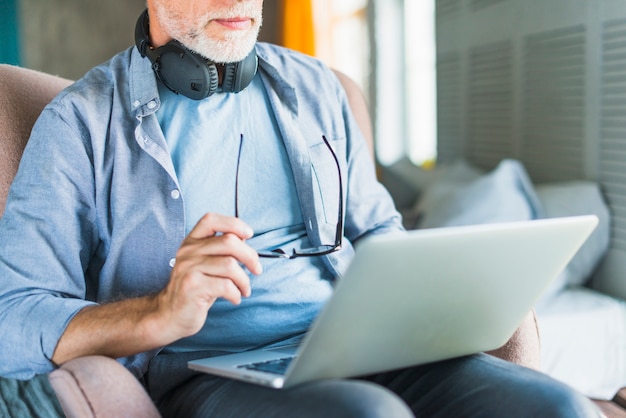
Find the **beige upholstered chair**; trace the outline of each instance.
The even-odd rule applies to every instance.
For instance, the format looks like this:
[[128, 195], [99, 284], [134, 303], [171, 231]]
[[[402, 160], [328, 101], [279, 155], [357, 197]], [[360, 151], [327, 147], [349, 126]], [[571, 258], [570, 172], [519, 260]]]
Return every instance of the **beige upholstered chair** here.
[[[151, 418], [160, 416], [149, 396], [134, 376], [115, 360], [100, 356], [80, 358], [69, 362], [50, 374], [49, 378], [67, 418], [116, 417], [132, 417]], [[69, 80], [32, 70], [6, 65], [0, 65], [0, 217], [4, 211], [8, 189], [17, 170], [20, 158], [30, 134], [32, 126], [45, 105], [61, 90], [72, 82]]]
[[[159, 417], [158, 412], [147, 394], [137, 380], [115, 360], [99, 356], [93, 356], [76, 359], [65, 364], [51, 374], [49, 378], [63, 408], [68, 417]], [[31, 70], [7, 65], [0, 65], [0, 217], [4, 211], [7, 191], [16, 171], [24, 147], [29, 136], [32, 125], [45, 105], [63, 88], [72, 81]], [[505, 359], [530, 367], [538, 368], [539, 362], [539, 336], [534, 314], [531, 312], [511, 339], [504, 347], [491, 353]], [[337, 74], [348, 94], [351, 107], [368, 141], [373, 154], [371, 125], [367, 107], [360, 89], [353, 81], [341, 73]]]

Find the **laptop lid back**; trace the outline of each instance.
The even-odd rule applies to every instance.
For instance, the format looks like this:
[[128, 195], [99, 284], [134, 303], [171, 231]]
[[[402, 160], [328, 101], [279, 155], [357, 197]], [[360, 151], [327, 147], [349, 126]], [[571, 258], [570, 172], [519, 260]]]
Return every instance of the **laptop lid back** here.
[[316, 379], [350, 377], [426, 363], [498, 348], [508, 340], [551, 281], [560, 273], [597, 225], [597, 217], [589, 215], [577, 217], [411, 231], [407, 233], [376, 236], [363, 241], [356, 249], [356, 255], [345, 276], [339, 279], [333, 296], [317, 318], [287, 376], [285, 387]]

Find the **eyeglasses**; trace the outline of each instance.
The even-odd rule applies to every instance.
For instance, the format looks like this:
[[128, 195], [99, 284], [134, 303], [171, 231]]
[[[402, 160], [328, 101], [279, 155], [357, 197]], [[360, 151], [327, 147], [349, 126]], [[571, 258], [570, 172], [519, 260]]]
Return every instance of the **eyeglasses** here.
[[[334, 244], [330, 245], [323, 245], [311, 248], [297, 249], [293, 248], [288, 251], [278, 248], [272, 250], [258, 251], [259, 257], [270, 258], [277, 258], [292, 259], [298, 257], [320, 256], [332, 253], [340, 249], [342, 245], [343, 229], [343, 192], [341, 171], [339, 162], [337, 156], [325, 136], [322, 136], [323, 141], [331, 153], [337, 168], [339, 183], [339, 202], [338, 217]], [[243, 141], [243, 134], [240, 135], [240, 143], [237, 160], [235, 184], [235, 216], [239, 218], [238, 203], [238, 196], [239, 170]]]

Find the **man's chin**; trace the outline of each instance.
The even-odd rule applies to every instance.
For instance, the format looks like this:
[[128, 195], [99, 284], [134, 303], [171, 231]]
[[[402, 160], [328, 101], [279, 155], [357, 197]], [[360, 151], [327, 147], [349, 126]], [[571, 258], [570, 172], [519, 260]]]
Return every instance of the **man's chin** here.
[[196, 49], [192, 48], [193, 51], [201, 55], [209, 61], [222, 64], [239, 62], [248, 56], [253, 49], [254, 45], [250, 48], [233, 50], [225, 48], [219, 50], [213, 49], [215, 48], [210, 49], [200, 48]]

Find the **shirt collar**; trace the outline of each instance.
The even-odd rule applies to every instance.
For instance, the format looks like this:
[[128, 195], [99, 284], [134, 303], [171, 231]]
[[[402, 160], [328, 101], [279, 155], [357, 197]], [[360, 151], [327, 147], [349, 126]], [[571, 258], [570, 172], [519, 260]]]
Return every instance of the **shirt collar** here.
[[259, 61], [259, 69], [265, 72], [268, 77], [267, 82], [277, 91], [281, 91], [281, 101], [292, 113], [297, 114], [298, 104], [296, 90], [294, 86], [284, 77], [279, 69], [284, 66], [283, 62], [284, 58], [274, 52], [272, 46], [262, 43], [257, 43], [256, 48]]
[[136, 47], [133, 47], [131, 52], [130, 71], [130, 103], [132, 111], [135, 112], [137, 117], [143, 117], [156, 112], [160, 104], [156, 77], [152, 69], [150, 60], [146, 57], [142, 57]]

